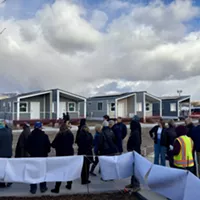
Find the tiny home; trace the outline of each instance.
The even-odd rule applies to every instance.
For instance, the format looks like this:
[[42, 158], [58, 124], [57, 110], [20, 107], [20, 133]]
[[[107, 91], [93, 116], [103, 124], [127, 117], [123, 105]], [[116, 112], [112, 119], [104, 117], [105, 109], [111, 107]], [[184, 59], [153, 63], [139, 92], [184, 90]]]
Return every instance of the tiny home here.
[[[173, 119], [178, 120], [176, 119], [184, 118], [189, 116], [191, 112], [191, 101], [190, 103], [191, 97], [189, 95], [187, 96], [175, 96], [161, 97], [162, 101], [162, 114], [164, 119]], [[183, 112], [183, 107], [188, 107], [188, 112]]]
[[22, 94], [12, 97], [0, 100], [0, 118], [10, 120], [29, 120], [54, 119], [58, 119], [63, 117], [63, 113], [69, 112], [71, 118], [86, 117], [86, 98], [66, 91], [59, 89], [50, 89], [52, 90], [36, 91]]
[[115, 118], [119, 116], [123, 118], [130, 118], [134, 116], [132, 115], [137, 115], [140, 117], [144, 119], [147, 117], [156, 116], [162, 116], [161, 99], [144, 91], [141, 92], [132, 92], [113, 95], [98, 96], [92, 97], [87, 99], [87, 117], [90, 119], [94, 119], [98, 120], [102, 118], [105, 114], [109, 115], [111, 118]]

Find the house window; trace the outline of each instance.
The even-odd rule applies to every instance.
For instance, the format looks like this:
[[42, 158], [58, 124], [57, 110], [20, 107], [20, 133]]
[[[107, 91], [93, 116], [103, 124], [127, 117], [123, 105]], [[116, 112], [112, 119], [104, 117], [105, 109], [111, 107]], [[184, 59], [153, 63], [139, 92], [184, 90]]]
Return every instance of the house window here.
[[171, 103], [170, 106], [170, 112], [176, 112], [176, 103]]
[[20, 107], [19, 105], [20, 109], [20, 112], [28, 112], [28, 104], [25, 102], [20, 102]]
[[52, 102], [52, 112], [55, 113], [55, 102]]
[[111, 103], [111, 111], [115, 111], [115, 103]]
[[3, 103], [3, 107], [6, 107], [6, 105], [4, 101]]
[[75, 112], [75, 102], [69, 102], [68, 105], [68, 111], [71, 112]]
[[151, 109], [151, 104], [150, 103], [146, 103], [146, 111], [150, 111]]
[[102, 102], [98, 102], [98, 111], [102, 111], [103, 109], [103, 103]]
[[138, 102], [140, 103], [137, 103], [137, 110], [138, 112], [142, 112], [142, 102]]

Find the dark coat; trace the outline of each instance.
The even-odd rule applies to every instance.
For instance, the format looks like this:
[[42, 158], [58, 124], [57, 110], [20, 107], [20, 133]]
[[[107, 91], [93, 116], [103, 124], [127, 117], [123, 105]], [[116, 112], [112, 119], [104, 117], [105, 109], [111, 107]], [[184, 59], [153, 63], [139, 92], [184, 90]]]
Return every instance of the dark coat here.
[[125, 124], [121, 123], [118, 123], [114, 125], [112, 129], [115, 135], [117, 144], [118, 152], [122, 153], [123, 151], [123, 139], [126, 137], [127, 133], [127, 128]]
[[73, 147], [74, 141], [74, 136], [72, 132], [70, 131], [72, 130], [67, 130], [63, 132], [59, 132], [56, 136], [51, 145], [54, 149], [55, 147], [56, 152], [56, 156], [67, 156], [74, 155], [74, 151]]
[[39, 129], [34, 129], [30, 135], [28, 137], [26, 145], [27, 152], [30, 154], [30, 157], [48, 157], [48, 153], [50, 152], [51, 146], [48, 136], [48, 135], [45, 134], [45, 132]]
[[127, 151], [135, 151], [140, 154], [141, 154], [141, 150], [142, 138], [141, 127], [140, 123], [134, 120], [132, 120], [130, 126], [131, 131], [130, 136], [127, 143]]
[[117, 142], [117, 140], [114, 133], [112, 129], [108, 127], [104, 127], [102, 130], [101, 139], [101, 151], [100, 149], [101, 155], [113, 155], [117, 153], [118, 153]]
[[29, 135], [30, 135], [31, 131], [30, 132], [30, 127], [24, 127], [24, 129], [20, 135], [18, 140], [15, 152], [15, 156], [16, 158], [25, 157], [29, 157], [29, 155], [25, 148], [26, 143]]
[[77, 139], [78, 151], [78, 155], [86, 155], [91, 156], [93, 155], [92, 151], [93, 145], [93, 138], [91, 133], [87, 131], [83, 128], [80, 132]]
[[192, 131], [191, 137], [194, 142], [194, 145], [195, 151], [200, 152], [200, 125], [199, 125], [195, 127], [194, 127]]
[[173, 145], [176, 138], [177, 138], [176, 129], [175, 127], [170, 127], [165, 130], [166, 138], [166, 146], [169, 148], [170, 145], [174, 146]]
[[[159, 126], [157, 125], [155, 126], [149, 131], [150, 137], [154, 139], [154, 143], [157, 144], [157, 133]], [[160, 145], [163, 146], [167, 146], [167, 140], [166, 136], [165, 131], [166, 128], [164, 128], [162, 129], [161, 138]]]
[[0, 131], [0, 158], [8, 158], [12, 157], [12, 139], [13, 141], [12, 130], [9, 128], [1, 128]]
[[187, 135], [188, 137], [192, 137], [192, 132], [194, 127], [195, 127], [193, 123], [191, 123], [186, 126], [187, 128], [187, 132], [188, 130]]

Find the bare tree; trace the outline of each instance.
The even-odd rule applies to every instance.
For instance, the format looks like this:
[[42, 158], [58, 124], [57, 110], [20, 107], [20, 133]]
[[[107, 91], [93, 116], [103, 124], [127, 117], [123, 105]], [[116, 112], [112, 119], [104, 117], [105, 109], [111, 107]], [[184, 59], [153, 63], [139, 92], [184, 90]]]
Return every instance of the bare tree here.
[[3, 0], [0, 4], [2, 4], [6, 2], [8, 0]]

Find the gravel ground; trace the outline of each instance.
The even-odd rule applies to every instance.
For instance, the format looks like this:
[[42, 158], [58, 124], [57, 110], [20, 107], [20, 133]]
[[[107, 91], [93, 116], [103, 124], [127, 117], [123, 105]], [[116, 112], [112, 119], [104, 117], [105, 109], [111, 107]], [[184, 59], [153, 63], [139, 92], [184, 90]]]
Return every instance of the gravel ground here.
[[[150, 139], [149, 134], [149, 128], [142, 128], [142, 153], [145, 155], [147, 155], [153, 152], [153, 141]], [[15, 155], [15, 150], [18, 138], [20, 134], [18, 133], [13, 133], [13, 155]], [[126, 148], [128, 139], [129, 138], [130, 130], [129, 128], [128, 130], [128, 134], [126, 138], [125, 138], [123, 143], [124, 151], [125, 152], [126, 152]], [[46, 132], [49, 136], [50, 141], [53, 141], [57, 132], [48, 131], [50, 132]], [[49, 155], [50, 156], [55, 156], [55, 151], [56, 150], [52, 149]], [[77, 146], [78, 145], [74, 144], [75, 153], [77, 153]], [[76, 136], [76, 132], [74, 131], [73, 130], [74, 136]], [[91, 133], [94, 134], [94, 130], [91, 130]]]
[[0, 197], [0, 200], [35, 200], [41, 200], [39, 199], [46, 200], [81, 200], [117, 200], [140, 200], [134, 195], [132, 195], [120, 193], [111, 193], [105, 194], [101, 193], [103, 194], [99, 194], [81, 195], [76, 195], [58, 196], [51, 196], [33, 197]]

